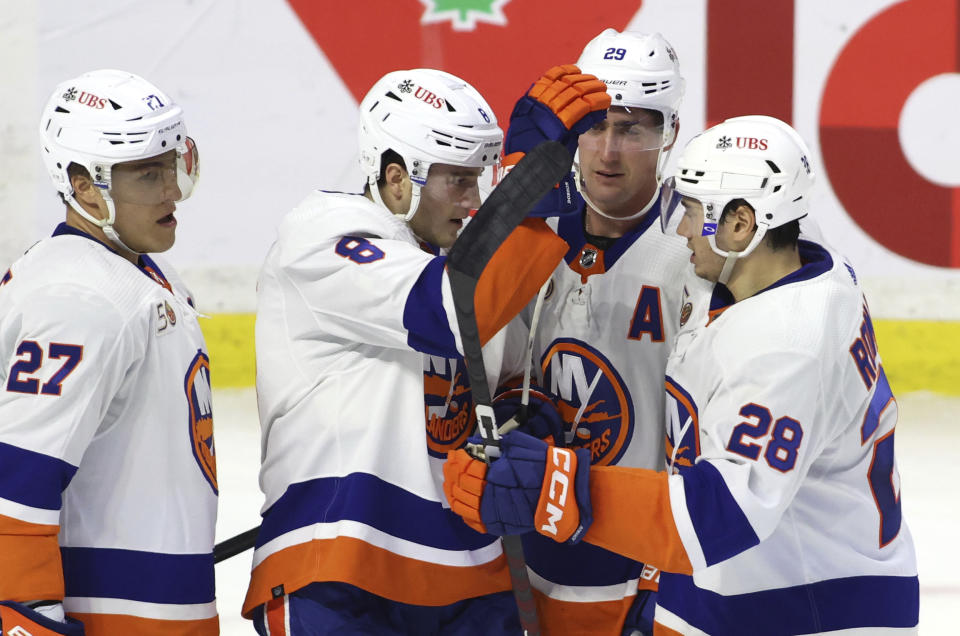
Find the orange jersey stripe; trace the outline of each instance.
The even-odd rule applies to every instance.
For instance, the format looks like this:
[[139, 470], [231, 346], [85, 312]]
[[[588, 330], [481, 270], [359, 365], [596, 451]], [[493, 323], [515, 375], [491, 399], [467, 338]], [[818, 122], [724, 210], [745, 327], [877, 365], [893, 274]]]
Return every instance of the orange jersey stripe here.
[[374, 594], [399, 602], [428, 606], [443, 606], [465, 599], [510, 590], [511, 586], [504, 556], [487, 563], [468, 568], [442, 565], [404, 557], [354, 538], [341, 536], [334, 539], [316, 540], [290, 547], [268, 557], [255, 568], [243, 607], [243, 615], [249, 618], [252, 609], [273, 599], [272, 590], [282, 584], [285, 593], [289, 594], [313, 582], [338, 581], [354, 585]]
[[139, 636], [219, 636], [219, 616], [201, 620], [166, 620], [152, 619], [116, 614], [69, 613], [70, 616], [84, 623], [85, 636], [114, 636], [122, 634], [135, 634]]
[[41, 599], [52, 600], [62, 600], [64, 596], [64, 583], [60, 551], [57, 537], [59, 526], [34, 524], [0, 514], [0, 590], [0, 599], [22, 602]]
[[654, 627], [654, 636], [683, 636], [683, 634], [661, 624], [655, 622]]
[[568, 248], [567, 244], [548, 227], [542, 218], [527, 218], [500, 246], [481, 275], [476, 287], [474, 301], [477, 312], [477, 323], [481, 342], [485, 343], [527, 305], [563, 258]]
[[650, 564], [669, 572], [692, 575], [692, 567], [681, 540], [673, 518], [670, 503], [667, 473], [650, 470], [612, 466], [593, 466], [590, 471], [590, 494], [594, 516], [593, 523], [584, 537], [586, 541], [635, 560]]
[[575, 602], [558, 600], [549, 597], [534, 588], [534, 596], [543, 636], [571, 634], [620, 634], [625, 618], [635, 597], [631, 596], [618, 601], [586, 602]]

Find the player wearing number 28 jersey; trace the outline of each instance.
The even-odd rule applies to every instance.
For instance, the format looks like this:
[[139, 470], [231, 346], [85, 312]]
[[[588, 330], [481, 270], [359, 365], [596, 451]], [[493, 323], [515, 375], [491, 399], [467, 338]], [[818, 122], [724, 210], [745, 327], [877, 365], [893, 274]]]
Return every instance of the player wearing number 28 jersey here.
[[[747, 116], [728, 120], [692, 139], [678, 162], [674, 185], [682, 197], [683, 214], [676, 231], [687, 240], [696, 274], [716, 284], [707, 312], [697, 311], [692, 327], [681, 332], [667, 363], [667, 473], [602, 465], [580, 472], [559, 499], [547, 497], [557, 489], [544, 487], [532, 501], [538, 516], [552, 522], [529, 524], [539, 532], [563, 541], [573, 537], [661, 568], [654, 634], [714, 635], [915, 634], [919, 612], [919, 588], [913, 541], [901, 513], [900, 482], [893, 450], [897, 408], [883, 368], [868, 308], [853, 268], [839, 254], [819, 244], [799, 239], [799, 219], [807, 212], [812, 175], [805, 144], [791, 127], [770, 117]], [[445, 468], [453, 509], [494, 529], [501, 518], [516, 519], [516, 498], [502, 495], [516, 486], [498, 477], [524, 459], [529, 482], [559, 483], [558, 471], [574, 459], [556, 460], [563, 449], [537, 451], [544, 464], [532, 471], [528, 458], [538, 439], [505, 436], [503, 455], [487, 473], [479, 507], [457, 497], [457, 487], [477, 492], [458, 467], [484, 474], [455, 453]], [[575, 535], [576, 523], [559, 523], [569, 516], [588, 528]], [[512, 447], [526, 447], [521, 456]]]

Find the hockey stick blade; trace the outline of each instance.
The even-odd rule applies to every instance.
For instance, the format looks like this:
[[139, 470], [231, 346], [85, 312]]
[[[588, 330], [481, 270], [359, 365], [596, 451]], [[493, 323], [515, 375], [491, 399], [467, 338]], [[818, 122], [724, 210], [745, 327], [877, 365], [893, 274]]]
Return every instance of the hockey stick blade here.
[[254, 547], [261, 526], [258, 526], [225, 540], [215, 545], [213, 551], [213, 558], [215, 564], [220, 562]]
[[[480, 276], [498, 248], [526, 217], [532, 207], [569, 172], [572, 160], [568, 151], [558, 142], [544, 142], [522, 158], [482, 205], [449, 252], [447, 267], [471, 390], [476, 404], [478, 426], [486, 447], [497, 447], [499, 438], [492, 408], [491, 392], [487, 381], [474, 304], [475, 290]], [[502, 536], [503, 548], [522, 627], [528, 636], [540, 636], [540, 627], [527, 570], [520, 536]], [[491, 453], [485, 453], [488, 462]]]

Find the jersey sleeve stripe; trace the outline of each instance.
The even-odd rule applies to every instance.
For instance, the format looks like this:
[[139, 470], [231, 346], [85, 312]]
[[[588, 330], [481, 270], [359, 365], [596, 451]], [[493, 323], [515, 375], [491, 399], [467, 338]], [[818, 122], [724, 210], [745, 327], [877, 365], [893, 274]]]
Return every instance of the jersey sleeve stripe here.
[[255, 568], [243, 607], [243, 614], [248, 617], [254, 608], [273, 598], [272, 590], [282, 583], [287, 594], [314, 581], [344, 581], [380, 596], [403, 603], [432, 606], [448, 605], [463, 599], [509, 590], [510, 586], [503, 554], [488, 563], [475, 565], [465, 572], [464, 568], [404, 557], [355, 538], [342, 536], [330, 540], [315, 540], [293, 546], [268, 557]]
[[759, 543], [759, 538], [730, 491], [719, 470], [708, 461], [698, 461], [695, 465], [686, 469], [682, 473], [686, 508], [708, 566], [725, 560]]
[[435, 257], [424, 268], [408, 295], [403, 312], [403, 326], [408, 330], [408, 345], [415, 350], [432, 355], [447, 357], [457, 356], [456, 341], [444, 308], [442, 294], [442, 281], [447, 257]]
[[[456, 515], [436, 501], [427, 500], [367, 473], [353, 473], [344, 477], [319, 478], [291, 485], [284, 494], [264, 515], [264, 520], [257, 541], [258, 548], [279, 536], [296, 529], [320, 523], [332, 523], [349, 520], [365, 524], [390, 535], [415, 543], [445, 550], [475, 550], [486, 546], [496, 539], [470, 530]], [[419, 520], [415, 525], [408, 522], [411, 518]]]
[[64, 587], [58, 538], [58, 526], [32, 524], [13, 518], [0, 515], [0, 581], [0, 599], [23, 601], [42, 599], [58, 600], [64, 597]]
[[[208, 554], [174, 554], [103, 548], [65, 547], [61, 549], [67, 596], [124, 599], [152, 603], [177, 604], [195, 604], [211, 602], [215, 600], [213, 558], [212, 552]], [[149, 572], [151, 576], [144, 576], [143, 572]]]
[[[590, 472], [590, 497], [594, 514], [593, 523], [583, 538], [590, 543], [637, 560], [641, 560], [663, 570], [675, 572], [692, 573], [691, 563], [675, 524], [670, 503], [670, 492], [667, 473], [644, 469], [632, 469], [615, 466], [592, 466]], [[644, 510], [639, 516], [637, 510]]]
[[859, 576], [827, 580], [808, 584], [735, 595], [721, 595], [696, 586], [691, 577], [663, 572], [657, 604], [707, 633], [767, 634], [790, 633], [802, 634], [822, 633], [862, 626], [914, 627], [919, 609], [919, 586], [917, 577], [879, 576]]
[[140, 636], [181, 636], [185, 634], [192, 636], [216, 636], [220, 633], [218, 616], [200, 620], [163, 620], [116, 614], [94, 614], [69, 612], [69, 615], [83, 622], [87, 634], [136, 634]]
[[60, 510], [62, 503], [62, 493], [76, 473], [77, 468], [66, 461], [37, 452], [0, 442], [0, 497], [29, 507], [50, 510]]
[[479, 278], [475, 292], [474, 303], [477, 313], [477, 324], [481, 342], [486, 343], [535, 297], [539, 289], [548, 279], [568, 248], [566, 242], [550, 229], [542, 218], [529, 218], [517, 227], [497, 250]]

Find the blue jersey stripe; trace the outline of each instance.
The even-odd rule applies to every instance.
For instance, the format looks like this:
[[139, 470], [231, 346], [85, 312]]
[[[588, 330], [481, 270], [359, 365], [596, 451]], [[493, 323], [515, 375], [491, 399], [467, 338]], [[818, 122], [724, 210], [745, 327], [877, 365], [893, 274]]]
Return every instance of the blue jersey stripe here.
[[169, 554], [118, 549], [65, 547], [61, 550], [66, 596], [122, 599], [142, 602], [176, 604], [196, 604], [213, 602], [215, 597], [213, 552], [206, 554]]
[[911, 627], [917, 625], [919, 612], [919, 586], [917, 577], [864, 576], [833, 579], [799, 586], [726, 596], [696, 587], [691, 576], [663, 573], [660, 582], [658, 603], [693, 626], [710, 634], [763, 634], [769, 636], [812, 633], [861, 627]]
[[353, 473], [345, 477], [320, 478], [290, 485], [280, 499], [266, 511], [257, 542], [257, 548], [286, 532], [315, 524], [350, 520], [366, 524], [390, 535], [426, 546], [449, 550], [472, 550], [482, 548], [497, 540], [493, 536], [480, 534], [472, 530], [457, 516], [438, 502], [426, 500], [370, 474]]
[[60, 510], [62, 503], [62, 493], [72, 479], [78, 468], [60, 459], [0, 442], [0, 497], [27, 506], [49, 510]]
[[727, 559], [759, 543], [759, 539], [745, 515], [730, 492], [720, 472], [709, 461], [701, 461], [682, 472], [687, 509], [708, 566]]
[[408, 332], [408, 344], [413, 349], [427, 354], [448, 357], [458, 356], [454, 335], [450, 328], [449, 322], [442, 301], [442, 278], [447, 258], [438, 256], [431, 260], [421, 273], [407, 297], [403, 315], [403, 324]]
[[603, 586], [619, 584], [639, 578], [643, 571], [644, 565], [599, 547], [583, 542], [572, 545], [559, 543], [538, 533], [528, 533], [522, 536], [523, 548], [527, 563], [538, 575], [554, 583], [571, 586]]

